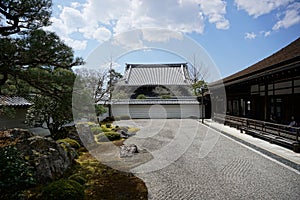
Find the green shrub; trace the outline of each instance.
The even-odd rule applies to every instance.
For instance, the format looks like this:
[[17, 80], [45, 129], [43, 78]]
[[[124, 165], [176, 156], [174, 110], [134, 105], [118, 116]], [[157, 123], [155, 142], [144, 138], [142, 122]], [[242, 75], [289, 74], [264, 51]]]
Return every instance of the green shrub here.
[[111, 128], [111, 124], [106, 124], [106, 128]]
[[135, 98], [138, 99], [146, 99], [146, 96], [144, 94], [140, 94]]
[[172, 97], [169, 95], [162, 95], [161, 98], [164, 99], [170, 99]]
[[79, 184], [84, 185], [87, 181], [85, 178], [77, 174], [73, 174], [75, 175], [72, 175], [67, 179], [72, 180], [73, 180], [79, 183]]
[[98, 126], [93, 127], [91, 128], [91, 132], [95, 135], [103, 132], [102, 128]]
[[3, 192], [2, 190], [10, 189], [10, 190], [27, 188], [28, 187], [34, 185], [36, 182], [34, 178], [33, 177], [33, 167], [27, 162], [23, 159], [20, 153], [16, 147], [12, 146], [7, 146], [0, 149], [0, 190], [1, 194]]
[[117, 140], [121, 138], [119, 133], [115, 132], [111, 131], [113, 132], [108, 132], [102, 133], [97, 136], [96, 137], [98, 142], [104, 142]]
[[99, 116], [107, 112], [107, 108], [102, 105], [96, 104], [95, 107], [96, 115]]
[[42, 199], [49, 200], [62, 200], [60, 199], [67, 200], [83, 200], [84, 198], [84, 187], [79, 183], [73, 180], [60, 179], [60, 180], [52, 182], [43, 189], [42, 195]]
[[106, 126], [103, 125], [101, 126], [102, 132], [111, 132], [111, 129], [106, 127]]
[[81, 146], [76, 140], [70, 138], [66, 138], [58, 140], [58, 142], [65, 142], [69, 144], [71, 144], [69, 145], [75, 149], [79, 149]]

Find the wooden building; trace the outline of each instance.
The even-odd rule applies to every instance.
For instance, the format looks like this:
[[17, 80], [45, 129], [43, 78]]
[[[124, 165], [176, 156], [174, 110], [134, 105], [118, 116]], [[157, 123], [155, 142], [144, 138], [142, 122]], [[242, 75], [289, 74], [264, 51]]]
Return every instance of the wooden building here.
[[288, 124], [291, 120], [292, 115], [299, 123], [300, 117], [300, 38], [299, 38], [272, 55], [249, 67], [232, 75], [227, 77], [222, 80], [209, 84], [209, 87], [212, 93], [216, 91], [221, 87], [225, 87], [226, 93], [226, 114], [229, 115], [244, 117], [265, 121], [269, 121], [284, 124]]
[[126, 64], [124, 78], [117, 83], [114, 90], [111, 103], [112, 105], [112, 112], [113, 116], [129, 116], [132, 118], [187, 118], [189, 117], [200, 118], [201, 112], [199, 102], [196, 97], [192, 95], [191, 81], [188, 70], [188, 65], [185, 63], [175, 63], [171, 64]]
[[[26, 116], [27, 109], [33, 104], [30, 102], [22, 97], [12, 96], [13, 97], [9, 96], [0, 95], [0, 130], [4, 130], [10, 128], [27, 128], [27, 125], [25, 124]], [[10, 109], [12, 113], [10, 117], [5, 110], [6, 109]]]

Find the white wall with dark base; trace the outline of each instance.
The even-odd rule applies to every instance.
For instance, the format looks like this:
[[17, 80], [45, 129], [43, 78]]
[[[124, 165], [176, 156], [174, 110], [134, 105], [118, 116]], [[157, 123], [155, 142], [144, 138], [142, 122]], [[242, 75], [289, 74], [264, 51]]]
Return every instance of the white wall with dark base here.
[[196, 118], [201, 118], [201, 107], [200, 105], [188, 104], [185, 105], [183, 104], [179, 105], [112, 105], [112, 110], [113, 116], [129, 116], [133, 119], [155, 119], [176, 118], [174, 119], [189, 118], [191, 117]]

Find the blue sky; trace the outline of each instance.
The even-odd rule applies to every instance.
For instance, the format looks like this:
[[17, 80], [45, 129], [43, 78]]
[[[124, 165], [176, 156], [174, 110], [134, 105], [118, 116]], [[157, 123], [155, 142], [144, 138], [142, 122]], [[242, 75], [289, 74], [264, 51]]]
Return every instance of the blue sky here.
[[[216, 65], [223, 78], [251, 65], [274, 53], [296, 39], [300, 36], [300, 0], [209, 0], [127, 0], [58, 0], [54, 0], [52, 23], [47, 29], [55, 32], [70, 46], [75, 50], [75, 54], [85, 59], [100, 45], [111, 38], [120, 35], [130, 30], [148, 28], [162, 28], [182, 33], [204, 48]], [[154, 51], [158, 54], [141, 56], [146, 53], [131, 52], [119, 60], [126, 62], [165, 62], [180, 61], [180, 58], [162, 51]], [[173, 37], [169, 35], [159, 35], [152, 34], [150, 40], [163, 43]]]

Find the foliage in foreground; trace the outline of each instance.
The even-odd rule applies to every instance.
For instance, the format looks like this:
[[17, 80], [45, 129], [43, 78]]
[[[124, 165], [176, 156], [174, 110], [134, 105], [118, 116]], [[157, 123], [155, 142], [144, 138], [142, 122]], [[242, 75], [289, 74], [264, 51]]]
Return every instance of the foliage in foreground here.
[[20, 189], [23, 189], [27, 187], [32, 186], [36, 183], [32, 175], [33, 173], [33, 167], [27, 162], [23, 159], [20, 153], [15, 146], [7, 146], [0, 149], [0, 167], [1, 165], [0, 172], [0, 193], [2, 194], [8, 191], [12, 191]]
[[51, 183], [43, 189], [42, 197], [40, 198], [47, 200], [83, 200], [84, 198], [84, 186], [74, 180], [60, 179]]

